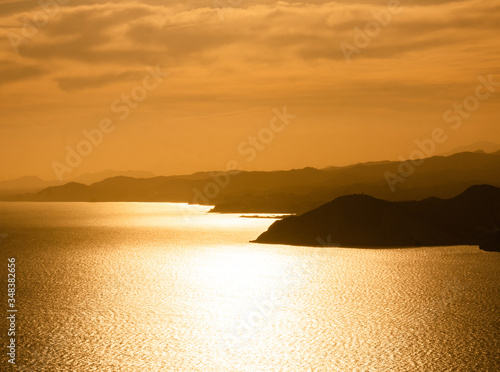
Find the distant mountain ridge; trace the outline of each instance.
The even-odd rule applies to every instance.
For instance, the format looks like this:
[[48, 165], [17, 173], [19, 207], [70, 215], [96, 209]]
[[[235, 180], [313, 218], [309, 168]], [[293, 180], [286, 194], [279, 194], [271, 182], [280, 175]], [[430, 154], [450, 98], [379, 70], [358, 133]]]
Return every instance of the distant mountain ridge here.
[[392, 192], [384, 176], [386, 172], [398, 173], [401, 162], [380, 162], [359, 164], [346, 167], [323, 169], [308, 168], [285, 171], [263, 172], [233, 172], [229, 173], [213, 172], [200, 173], [184, 176], [160, 176], [149, 178], [137, 178], [121, 176], [110, 178], [88, 185], [70, 183], [65, 185], [48, 187], [36, 193], [26, 193], [2, 198], [3, 200], [20, 201], [81, 201], [94, 202], [117, 201], [156, 202], [180, 202], [196, 204], [215, 205], [213, 212], [234, 213], [301, 213], [315, 208], [340, 196], [359, 193], [363, 193], [387, 200], [418, 200], [432, 196], [448, 198], [458, 195], [472, 185], [485, 184], [500, 186], [500, 152], [492, 154], [466, 152], [447, 157], [435, 156], [424, 160], [404, 182], [398, 184], [396, 190]]
[[272, 190], [264, 195], [249, 193], [245, 195], [225, 195], [217, 200], [214, 212], [242, 212], [301, 213], [319, 206], [339, 196], [360, 193], [370, 194], [375, 197], [390, 200], [418, 200], [433, 196], [449, 198], [457, 195], [471, 186], [479, 184], [488, 184], [500, 187], [500, 151], [492, 154], [467, 152], [452, 155], [447, 157], [437, 156], [425, 159], [404, 182], [397, 185], [395, 192], [391, 191], [384, 176], [387, 171], [397, 175], [401, 162], [377, 162], [358, 164], [352, 166], [329, 168], [323, 171], [328, 176], [322, 183], [317, 183], [310, 189], [293, 187]]
[[332, 245], [344, 247], [406, 247], [468, 245], [478, 245], [485, 250], [500, 251], [500, 188], [487, 185], [469, 187], [464, 193], [450, 199], [429, 198], [421, 201], [391, 202], [359, 194], [340, 197], [316, 209], [298, 216], [287, 217], [271, 225], [269, 229], [255, 240], [256, 243], [297, 245], [302, 246], [319, 246]]
[[71, 182], [81, 183], [83, 184], [90, 185], [94, 183], [99, 182], [108, 178], [120, 176], [123, 176], [137, 178], [148, 178], [155, 177], [154, 173], [147, 171], [130, 171], [132, 170], [124, 171], [104, 170], [104, 171], [93, 173], [86, 173], [72, 179]]
[[0, 181], [0, 189], [28, 189], [42, 187], [46, 187], [52, 184], [51, 183], [43, 180], [36, 176], [27, 176], [21, 177], [16, 179], [3, 181]]
[[105, 170], [105, 171], [93, 173], [86, 173], [68, 181], [60, 181], [56, 180], [48, 181], [42, 179], [36, 176], [26, 176], [11, 180], [0, 181], [0, 193], [7, 194], [26, 192], [34, 193], [48, 187], [64, 185], [73, 182], [89, 185], [93, 183], [98, 182], [111, 177], [124, 176], [142, 178], [148, 178], [156, 176], [152, 172], [140, 171], [123, 171]]
[[495, 143], [487, 141], [483, 141], [464, 146], [461, 146], [438, 155], [443, 156], [449, 156], [457, 153], [466, 152], [477, 152], [494, 153], [500, 151], [500, 144]]

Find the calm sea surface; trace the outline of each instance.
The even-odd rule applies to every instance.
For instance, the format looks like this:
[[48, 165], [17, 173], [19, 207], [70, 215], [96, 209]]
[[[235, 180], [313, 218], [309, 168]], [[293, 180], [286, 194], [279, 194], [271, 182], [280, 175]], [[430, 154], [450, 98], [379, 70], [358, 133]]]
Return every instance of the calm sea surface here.
[[[1, 300], [0, 311], [7, 315], [7, 259], [15, 256], [17, 275], [17, 371], [142, 371], [317, 372], [335, 371], [500, 371], [500, 313], [500, 254], [483, 252], [471, 247], [374, 250], [255, 245], [248, 242], [264, 231], [275, 220], [242, 218], [237, 215], [206, 215], [208, 208], [164, 203], [0, 203]], [[2, 371], [7, 369], [7, 322], [5, 318], [2, 325]]]

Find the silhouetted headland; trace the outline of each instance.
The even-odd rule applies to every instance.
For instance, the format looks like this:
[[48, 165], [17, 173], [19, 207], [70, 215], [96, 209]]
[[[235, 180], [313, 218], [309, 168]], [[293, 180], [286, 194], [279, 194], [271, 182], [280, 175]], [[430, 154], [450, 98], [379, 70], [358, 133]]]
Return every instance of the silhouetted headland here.
[[500, 188], [487, 185], [472, 186], [461, 194], [451, 199], [430, 198], [419, 201], [391, 202], [360, 194], [344, 196], [302, 215], [288, 217], [276, 222], [264, 233], [254, 241], [258, 243], [315, 246], [336, 245], [344, 247], [412, 247], [466, 245], [479, 245], [481, 249], [491, 251], [500, 251]]

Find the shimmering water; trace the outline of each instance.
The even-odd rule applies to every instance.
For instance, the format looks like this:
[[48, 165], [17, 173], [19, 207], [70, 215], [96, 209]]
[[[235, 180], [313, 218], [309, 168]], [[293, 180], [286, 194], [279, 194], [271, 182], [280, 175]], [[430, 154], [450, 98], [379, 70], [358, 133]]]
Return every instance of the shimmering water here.
[[[471, 247], [376, 250], [271, 246], [249, 244], [275, 220], [240, 218], [236, 215], [207, 215], [208, 208], [159, 203], [0, 203], [0, 235], [0, 239], [2, 288], [6, 288], [7, 257], [17, 257], [18, 316], [17, 371], [223, 371], [231, 372], [292, 371], [499, 371], [500, 305], [499, 286], [500, 254], [483, 252]], [[6, 309], [7, 297], [3, 290], [1, 308]], [[6, 344], [7, 322], [3, 321], [3, 339]], [[4, 355], [1, 366], [8, 366]]]

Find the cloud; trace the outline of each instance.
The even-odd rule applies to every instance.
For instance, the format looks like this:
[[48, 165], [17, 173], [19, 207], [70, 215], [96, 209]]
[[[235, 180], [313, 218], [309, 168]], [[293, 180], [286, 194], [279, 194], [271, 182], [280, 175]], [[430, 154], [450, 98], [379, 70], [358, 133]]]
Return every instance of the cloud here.
[[[140, 71], [147, 65], [161, 65], [177, 71], [184, 79], [185, 84], [190, 85], [195, 75], [199, 81], [218, 77], [218, 84], [230, 84], [230, 77], [251, 84], [256, 74], [263, 79], [272, 79], [274, 85], [287, 84], [284, 78], [292, 73], [312, 76], [319, 82], [328, 74], [332, 63], [339, 69], [356, 73], [368, 63], [387, 66], [395, 79], [408, 74], [405, 70], [395, 67], [404, 59], [442, 60], [447, 55], [465, 59], [452, 61], [457, 71], [467, 69], [472, 59], [477, 60], [477, 72], [490, 70], [498, 49], [493, 49], [500, 26], [496, 15], [500, 9], [500, 0], [434, 1], [413, 2], [401, 0], [402, 11], [392, 15], [390, 25], [381, 28], [378, 34], [362, 52], [354, 56], [352, 65], [345, 64], [345, 56], [340, 47], [341, 43], [353, 44], [358, 31], [374, 20], [375, 14], [386, 12], [388, 1], [375, 2], [350, 1], [299, 3], [264, 1], [248, 3], [243, 2], [240, 7], [226, 7], [224, 22], [220, 21], [215, 3], [209, 8], [206, 3], [194, 2], [164, 5], [162, 1], [128, 2], [123, 3], [102, 1], [89, 4], [75, 0], [59, 10], [34, 38], [21, 47], [17, 61], [25, 70], [25, 75], [15, 71], [6, 81], [35, 79], [49, 73], [60, 89], [70, 92], [106, 86], [136, 78], [130, 71]], [[23, 13], [17, 13], [0, 18], [0, 33], [14, 32], [21, 34]], [[356, 79], [356, 75], [333, 73], [336, 77], [346, 81]], [[13, 51], [6, 47], [0, 53], [12, 60]], [[387, 73], [380, 73], [378, 79], [388, 79]], [[27, 2], [11, 3], [18, 6]]]
[[24, 65], [20, 66], [12, 63], [6, 62], [2, 62], [0, 65], [0, 85], [22, 81], [29, 80], [33, 78], [42, 76], [46, 74], [45, 70], [39, 67], [32, 65]]
[[[194, 56], [204, 63], [216, 64], [227, 57], [226, 61], [242, 63], [253, 60], [258, 52], [261, 59], [267, 55], [272, 62], [281, 57], [283, 62], [291, 58], [305, 61], [318, 58], [343, 59], [339, 46], [340, 42], [352, 42], [356, 28], [363, 29], [367, 23], [374, 20], [374, 13], [385, 11], [385, 1], [376, 6], [363, 3], [339, 3], [335, 2], [312, 4], [279, 2], [271, 4], [226, 9], [224, 22], [220, 22], [216, 8], [179, 9], [174, 7], [133, 3], [112, 3], [85, 5], [65, 8], [41, 31], [39, 36], [21, 49], [21, 56], [37, 61], [63, 59], [92, 64], [97, 63], [110, 63], [124, 66], [155, 63], [160, 60], [179, 65], [188, 62], [192, 65]], [[402, 14], [392, 15], [392, 23], [382, 31], [363, 58], [386, 58], [414, 51], [420, 51], [446, 46], [460, 47], [460, 41], [464, 47], [478, 38], [492, 39], [492, 31], [500, 29], [496, 15], [500, 9], [499, 1], [487, 1], [472, 0], [414, 7], [410, 2], [400, 1], [404, 4]]]
[[144, 73], [143, 72], [129, 71], [119, 73], [109, 73], [97, 75], [90, 75], [73, 77], [71, 76], [55, 78], [60, 88], [65, 91], [69, 92], [91, 88], [99, 88], [109, 84], [117, 82], [136, 81], [142, 77]]
[[[339, 44], [353, 43], [357, 32], [374, 20], [374, 14], [385, 11], [389, 0], [348, 0], [304, 2], [261, 0], [237, 2], [226, 0], [190, 0], [186, 1], [144, 0], [140, 1], [69, 0], [15, 53], [7, 37], [9, 33], [23, 34], [24, 22], [43, 10], [37, 1], [0, 0], [0, 58], [1, 110], [0, 130], [4, 141], [2, 157], [17, 160], [6, 169], [13, 174], [27, 172], [33, 162], [45, 170], [55, 158], [59, 158], [70, 140], [58, 132], [76, 137], [110, 114], [110, 104], [140, 83], [147, 66], [160, 66], [171, 74], [136, 110], [94, 157], [95, 166], [121, 167], [134, 160], [140, 168], [152, 152], [156, 162], [176, 164], [175, 172], [200, 169], [199, 158], [177, 162], [182, 151], [191, 148], [211, 155], [206, 167], [218, 169], [216, 160], [234, 156], [235, 145], [265, 123], [272, 108], [286, 105], [301, 118], [283, 137], [283, 145], [291, 149], [283, 159], [307, 153], [319, 160], [337, 158], [359, 160], [367, 159], [370, 147], [377, 156], [396, 156], [394, 148], [405, 149], [404, 136], [410, 145], [416, 137], [427, 135], [434, 127], [442, 125], [442, 112], [473, 92], [479, 75], [494, 75], [498, 81], [500, 52], [498, 42], [500, 0], [401, 0], [403, 11], [392, 16], [391, 21], [348, 64]], [[460, 135], [482, 141], [485, 134], [498, 139], [498, 93], [479, 108]], [[261, 167], [280, 167], [297, 166], [263, 154]], [[153, 147], [151, 142], [168, 140], [169, 146]], [[366, 149], [351, 144], [365, 141]], [[315, 165], [312, 158], [307, 158], [304, 165]], [[189, 137], [194, 133], [199, 140], [194, 144]], [[225, 4], [222, 22], [220, 4]]]

